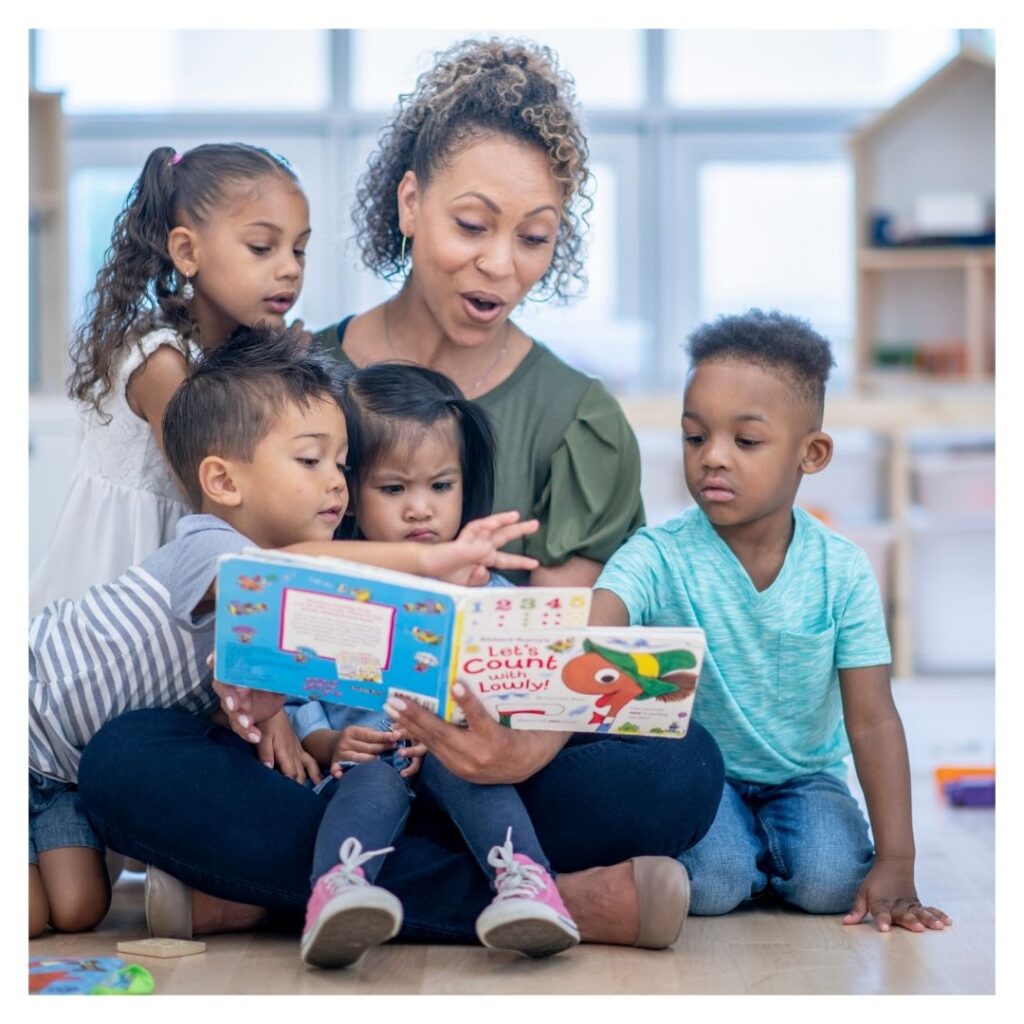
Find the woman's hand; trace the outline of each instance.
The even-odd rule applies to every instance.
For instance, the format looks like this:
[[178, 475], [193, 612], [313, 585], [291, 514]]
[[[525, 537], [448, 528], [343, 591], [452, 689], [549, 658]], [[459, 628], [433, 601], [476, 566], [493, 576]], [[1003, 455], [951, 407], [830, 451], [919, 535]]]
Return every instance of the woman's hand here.
[[385, 705], [385, 710], [402, 734], [413, 737], [457, 776], [478, 784], [516, 783], [527, 779], [549, 763], [569, 737], [568, 733], [545, 731], [516, 731], [499, 725], [463, 683], [457, 681], [452, 692], [466, 719], [466, 727], [452, 725], [416, 703], [392, 696]]
[[212, 685], [221, 702], [221, 711], [226, 715], [229, 727], [242, 738], [251, 743], [258, 743], [263, 735], [256, 725], [269, 719], [282, 710], [285, 700], [285, 695], [225, 684], [215, 678], [215, 656], [211, 653], [207, 659], [207, 666], [214, 670]]
[[277, 767], [280, 772], [299, 784], [303, 784], [307, 777], [315, 783], [319, 783], [322, 776], [316, 760], [304, 750], [293, 729], [286, 712], [282, 710], [264, 722], [257, 748], [257, 754], [261, 762], [269, 768]]
[[519, 513], [515, 511], [494, 514], [468, 523], [453, 541], [426, 546], [424, 551], [425, 563], [425, 574], [456, 584], [473, 586], [485, 584], [489, 578], [489, 568], [533, 570], [539, 563], [533, 558], [502, 552], [501, 548], [512, 541], [537, 531], [540, 524], [534, 519], [518, 523]]

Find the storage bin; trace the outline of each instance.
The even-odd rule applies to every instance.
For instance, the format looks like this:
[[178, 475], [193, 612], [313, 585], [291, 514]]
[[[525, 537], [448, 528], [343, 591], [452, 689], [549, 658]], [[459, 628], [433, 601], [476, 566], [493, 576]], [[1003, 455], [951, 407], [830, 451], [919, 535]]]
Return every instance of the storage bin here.
[[932, 520], [915, 524], [910, 528], [911, 588], [911, 609], [915, 670], [921, 674], [992, 673], [995, 665], [995, 632], [994, 523], [960, 524]]
[[995, 508], [995, 451], [953, 450], [920, 453], [912, 455], [914, 500], [929, 517], [949, 519], [965, 519], [992, 516]]
[[878, 581], [883, 603], [888, 618], [892, 608], [891, 571], [896, 530], [892, 522], [880, 522], [845, 526], [838, 524], [833, 529], [856, 544], [864, 550]]
[[678, 425], [670, 429], [637, 431], [641, 460], [641, 488], [647, 524], [656, 525], [676, 516], [693, 504], [685, 483], [683, 463], [682, 435]]
[[808, 510], [824, 512], [828, 523], [835, 526], [876, 521], [884, 517], [887, 497], [886, 474], [888, 446], [885, 438], [870, 431], [839, 430], [830, 433], [834, 441], [834, 453], [830, 464], [820, 473], [803, 477], [797, 496], [797, 503]]

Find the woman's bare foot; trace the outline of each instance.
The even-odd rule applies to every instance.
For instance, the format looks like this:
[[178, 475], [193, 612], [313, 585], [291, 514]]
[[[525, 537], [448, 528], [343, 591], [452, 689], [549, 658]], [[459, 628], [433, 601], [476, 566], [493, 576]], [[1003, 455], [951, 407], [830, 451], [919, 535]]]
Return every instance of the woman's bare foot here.
[[632, 864], [629, 860], [619, 864], [557, 875], [557, 887], [567, 908], [578, 926], [582, 941], [586, 942], [621, 945], [631, 945], [638, 939], [640, 928], [640, 915]]
[[249, 930], [255, 927], [263, 921], [267, 912], [265, 908], [221, 899], [193, 889], [191, 895], [192, 930], [194, 935], [201, 935]]

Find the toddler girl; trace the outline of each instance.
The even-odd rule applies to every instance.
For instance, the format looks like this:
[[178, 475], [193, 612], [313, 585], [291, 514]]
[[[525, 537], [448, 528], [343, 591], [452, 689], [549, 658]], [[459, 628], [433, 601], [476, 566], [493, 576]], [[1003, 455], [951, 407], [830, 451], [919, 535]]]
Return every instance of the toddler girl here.
[[264, 321], [278, 328], [302, 289], [305, 251], [310, 233], [308, 203], [295, 173], [283, 158], [258, 147], [238, 143], [202, 145], [181, 154], [166, 146], [151, 152], [114, 225], [111, 243], [90, 299], [90, 310], [72, 340], [68, 394], [84, 407], [84, 435], [75, 474], [49, 549], [30, 581], [30, 617], [55, 598], [80, 599], [91, 585], [109, 582], [174, 538], [175, 524], [191, 510], [163, 457], [161, 423], [165, 405], [199, 351], [215, 348], [239, 326]]
[[[352, 964], [366, 949], [396, 935], [402, 923], [402, 906], [394, 895], [372, 884], [392, 841], [402, 831], [414, 793], [406, 780], [419, 773], [415, 788], [426, 791], [449, 814], [496, 891], [496, 897], [476, 921], [479, 940], [489, 948], [514, 950], [536, 957], [554, 954], [579, 942], [579, 932], [558, 894], [549, 864], [516, 789], [510, 785], [477, 785], [460, 779], [375, 713], [311, 700], [289, 708], [292, 724], [305, 749], [334, 777], [324, 784], [335, 788], [318, 833], [301, 955], [307, 963], [331, 968]], [[349, 440], [349, 517], [339, 529], [345, 536], [377, 541], [445, 542], [454, 539], [465, 523], [490, 513], [493, 494], [495, 441], [487, 415], [443, 375], [415, 365], [378, 364], [358, 370], [349, 378], [343, 400]], [[489, 585], [509, 585], [493, 573]]]

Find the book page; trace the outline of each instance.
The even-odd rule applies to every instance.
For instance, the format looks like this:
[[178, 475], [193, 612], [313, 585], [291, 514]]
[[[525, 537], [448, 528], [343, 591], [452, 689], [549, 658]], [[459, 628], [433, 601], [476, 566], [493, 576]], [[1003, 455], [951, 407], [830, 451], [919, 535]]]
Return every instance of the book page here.
[[592, 591], [588, 588], [515, 588], [494, 587], [471, 590], [465, 605], [464, 629], [470, 632], [484, 632], [510, 630], [521, 631], [584, 627], [588, 621]]
[[282, 651], [293, 653], [302, 648], [309, 648], [319, 657], [337, 659], [342, 656], [360, 667], [373, 665], [380, 670], [389, 667], [395, 608], [328, 594], [295, 588], [285, 588], [282, 595], [281, 633], [279, 646]]

